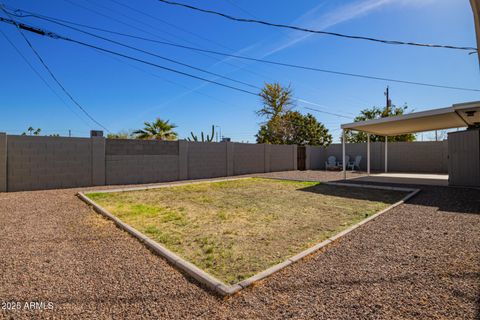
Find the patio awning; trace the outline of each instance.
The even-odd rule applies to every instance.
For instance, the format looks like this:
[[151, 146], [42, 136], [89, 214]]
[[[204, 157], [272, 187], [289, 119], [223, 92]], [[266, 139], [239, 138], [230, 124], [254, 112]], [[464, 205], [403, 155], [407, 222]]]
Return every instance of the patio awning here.
[[455, 104], [450, 107], [430, 110], [426, 111], [409, 113], [404, 115], [351, 123], [341, 125], [341, 129], [347, 129], [385, 136], [391, 136], [403, 134], [437, 130], [464, 127], [475, 125], [480, 125], [480, 101], [472, 102], [459, 104]]

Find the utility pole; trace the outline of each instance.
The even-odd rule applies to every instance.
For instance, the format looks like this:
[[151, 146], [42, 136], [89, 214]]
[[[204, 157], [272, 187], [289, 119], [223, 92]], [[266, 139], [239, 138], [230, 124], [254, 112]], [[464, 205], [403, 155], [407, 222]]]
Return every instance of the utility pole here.
[[219, 133], [217, 130], [216, 133], [216, 140], [217, 142], [221, 142], [222, 138], [221, 126], [215, 125], [216, 126], [214, 127], [219, 129]]
[[386, 97], [386, 110], [387, 116], [390, 114], [391, 102], [389, 95], [389, 87], [388, 85], [384, 94]]

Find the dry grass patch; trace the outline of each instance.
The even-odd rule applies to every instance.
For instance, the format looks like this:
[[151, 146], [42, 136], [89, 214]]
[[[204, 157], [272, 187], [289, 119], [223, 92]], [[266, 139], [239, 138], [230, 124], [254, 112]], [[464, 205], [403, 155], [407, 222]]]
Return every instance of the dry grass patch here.
[[398, 201], [405, 196], [405, 192], [323, 185], [315, 182], [302, 182], [251, 178], [247, 179], [176, 186], [165, 188], [113, 193], [93, 193], [88, 196], [123, 221], [224, 282], [230, 284], [243, 280], [316, 244]]

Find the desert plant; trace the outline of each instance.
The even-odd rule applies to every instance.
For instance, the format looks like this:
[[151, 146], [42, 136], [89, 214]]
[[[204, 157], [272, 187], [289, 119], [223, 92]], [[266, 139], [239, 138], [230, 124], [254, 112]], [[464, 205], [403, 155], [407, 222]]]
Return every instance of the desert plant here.
[[123, 130], [115, 133], [108, 133], [106, 138], [109, 139], [130, 139], [134, 138], [134, 135], [132, 131], [127, 131]]
[[[201, 142], [212, 142], [215, 134], [215, 127], [213, 124], [212, 127], [211, 136], [207, 135], [206, 134], [206, 139], [202, 130], [201, 134]], [[191, 132], [191, 137], [187, 138], [188, 141], [194, 141], [198, 142], [199, 141], [198, 136]]]

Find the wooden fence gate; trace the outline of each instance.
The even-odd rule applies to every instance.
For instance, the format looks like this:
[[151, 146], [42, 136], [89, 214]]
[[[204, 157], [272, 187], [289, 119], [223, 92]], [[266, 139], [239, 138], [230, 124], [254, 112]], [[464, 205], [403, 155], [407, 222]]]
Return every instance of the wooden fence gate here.
[[298, 170], [306, 170], [306, 147], [304, 146], [298, 146], [297, 149], [297, 166]]

